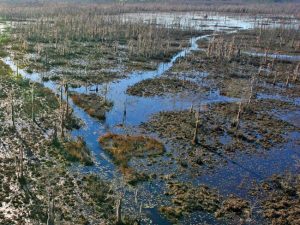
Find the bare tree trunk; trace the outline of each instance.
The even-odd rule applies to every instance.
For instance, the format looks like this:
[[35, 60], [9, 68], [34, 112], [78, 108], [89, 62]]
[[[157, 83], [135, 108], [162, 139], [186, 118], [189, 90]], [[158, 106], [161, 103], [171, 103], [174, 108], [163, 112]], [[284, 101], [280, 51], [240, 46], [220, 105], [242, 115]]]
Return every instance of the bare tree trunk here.
[[122, 121], [122, 125], [125, 126], [127, 113], [127, 104], [126, 106], [127, 102], [125, 102], [124, 108]]
[[105, 86], [105, 91], [104, 95], [105, 99], [104, 97], [105, 104], [107, 100], [108, 86], [108, 83], [106, 83]]
[[47, 225], [52, 225], [56, 224], [54, 222], [54, 200], [52, 194], [53, 193], [49, 193], [48, 211], [48, 214]]
[[198, 136], [198, 132], [200, 120], [200, 116], [198, 111], [196, 114], [196, 117], [195, 127], [192, 143], [194, 145], [199, 144]]
[[275, 70], [275, 73], [273, 81], [273, 85], [275, 85], [277, 77], [277, 72]]
[[57, 139], [57, 126], [55, 122], [54, 132], [53, 133], [52, 141], [56, 141]]
[[15, 118], [14, 103], [14, 97], [13, 88], [12, 86], [12, 90], [10, 94], [10, 98], [11, 112], [11, 118], [13, 129], [15, 129]]
[[242, 112], [242, 101], [240, 101], [239, 106], [239, 108], [235, 122], [236, 129], [238, 129], [239, 128], [240, 116]]
[[121, 216], [122, 210], [122, 200], [121, 198], [117, 200], [116, 207], [116, 223], [118, 224], [122, 224], [122, 214]]
[[60, 104], [61, 116], [61, 138], [64, 138], [64, 111], [63, 98], [63, 94], [62, 85], [61, 88]]
[[31, 104], [32, 118], [33, 123], [34, 121], [35, 123], [35, 111], [34, 100], [35, 96], [34, 89], [34, 84], [32, 84], [32, 89]]
[[268, 49], [265, 50], [264, 64], [268, 63], [267, 62], [268, 53]]
[[138, 190], [136, 188], [135, 193], [135, 204], [138, 204]]
[[23, 156], [24, 157], [23, 149], [24, 148], [20, 147], [19, 154], [19, 169], [20, 175], [19, 173], [19, 178], [23, 178], [23, 174], [24, 176], [23, 171], [24, 166], [23, 165], [24, 160]]
[[67, 104], [66, 102], [67, 105], [66, 106], [66, 119], [68, 119], [69, 113], [69, 93], [68, 84], [65, 85], [66, 99]]
[[248, 106], [250, 104], [253, 96], [253, 91], [254, 87], [255, 77], [253, 76], [251, 80], [250, 92], [248, 102]]
[[285, 85], [288, 87], [289, 84], [290, 74], [288, 71], [287, 78]]
[[17, 77], [19, 74], [19, 62], [17, 60], [17, 66], [16, 64], [17, 68]]
[[15, 159], [15, 163], [16, 175], [19, 180], [20, 177], [20, 172], [19, 174], [20, 170], [19, 158], [16, 154]]
[[190, 111], [191, 114], [194, 110], [193, 107], [193, 104], [192, 104], [189, 111]]
[[300, 63], [298, 63], [294, 71], [293, 82], [296, 82], [298, 78], [300, 66]]

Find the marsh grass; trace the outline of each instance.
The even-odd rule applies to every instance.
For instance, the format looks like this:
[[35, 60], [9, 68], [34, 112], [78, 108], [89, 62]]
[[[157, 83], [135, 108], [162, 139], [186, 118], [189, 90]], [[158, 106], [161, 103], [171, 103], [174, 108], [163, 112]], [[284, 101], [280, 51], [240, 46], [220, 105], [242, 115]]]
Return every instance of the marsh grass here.
[[102, 180], [97, 176], [93, 174], [91, 174], [83, 177], [81, 181], [81, 184], [85, 191], [96, 204], [97, 205], [99, 210], [103, 212], [104, 216], [107, 217], [108, 215], [112, 215], [113, 211], [113, 206], [112, 208], [114, 198], [108, 198], [108, 195], [112, 195], [112, 191], [107, 183]]
[[183, 80], [175, 78], [168, 78], [162, 77], [164, 78], [147, 79], [135, 84], [135, 85], [131, 86], [127, 89], [127, 93], [132, 95], [141, 96], [147, 96], [164, 95], [170, 93], [175, 94], [185, 92], [194, 92], [199, 91], [199, 86], [194, 82], [187, 80]]
[[138, 157], [153, 156], [163, 154], [165, 149], [162, 143], [152, 138], [143, 136], [136, 136], [120, 135], [109, 133], [99, 137], [99, 141], [103, 148], [110, 153], [113, 157], [116, 163], [121, 165], [127, 168], [129, 160], [133, 157]]
[[91, 116], [96, 118], [100, 120], [104, 120], [105, 118], [105, 112], [110, 110], [112, 108], [113, 104], [113, 103], [106, 100], [102, 97], [95, 94], [88, 95], [84, 94], [72, 94], [71, 97], [74, 103], [75, 104], [82, 108]]
[[112, 157], [115, 163], [119, 166], [120, 170], [124, 175], [126, 179], [129, 184], [134, 185], [138, 182], [148, 180], [149, 176], [144, 173], [140, 173], [135, 170], [129, 166], [129, 161], [134, 157], [148, 157], [155, 156], [163, 154], [165, 150], [164, 145], [160, 142], [152, 138], [143, 136], [136, 136], [120, 135], [108, 133], [99, 138], [99, 143], [102, 145], [103, 149], [107, 151]]
[[82, 138], [78, 138], [78, 139], [74, 141], [70, 141], [66, 142], [63, 144], [63, 148], [67, 154], [66, 155], [67, 159], [68, 159], [71, 161], [79, 161], [83, 164], [88, 166], [93, 165], [93, 163], [90, 152], [85, 142]]

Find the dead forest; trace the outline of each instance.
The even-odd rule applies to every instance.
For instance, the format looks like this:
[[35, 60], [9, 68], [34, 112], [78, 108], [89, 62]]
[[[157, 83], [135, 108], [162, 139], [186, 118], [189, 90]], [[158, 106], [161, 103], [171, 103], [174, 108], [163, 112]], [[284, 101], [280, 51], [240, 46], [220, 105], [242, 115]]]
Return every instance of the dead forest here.
[[25, 1], [0, 1], [0, 225], [17, 224], [83, 224], [253, 224], [295, 225], [300, 223], [300, 42], [300, 4], [296, 1], [283, 2], [207, 1], [188, 0], [183, 2], [175, 0], [157, 1]]

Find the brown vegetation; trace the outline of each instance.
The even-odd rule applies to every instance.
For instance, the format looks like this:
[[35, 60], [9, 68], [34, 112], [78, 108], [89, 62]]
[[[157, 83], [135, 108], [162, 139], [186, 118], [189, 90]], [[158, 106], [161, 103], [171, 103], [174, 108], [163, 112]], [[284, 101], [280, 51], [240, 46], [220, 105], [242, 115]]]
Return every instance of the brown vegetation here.
[[163, 206], [160, 208], [161, 212], [165, 214], [169, 219], [175, 222], [185, 214], [197, 211], [205, 211], [210, 213], [214, 213], [217, 218], [225, 217], [228, 219], [235, 220], [239, 221], [241, 219], [245, 220], [250, 218], [250, 203], [240, 198], [234, 196], [224, 197], [219, 194], [215, 189], [212, 189], [204, 185], [201, 185], [197, 187], [194, 187], [189, 184], [177, 183], [169, 183], [168, 186], [168, 191], [164, 194], [172, 196], [172, 206]]
[[95, 94], [89, 94], [91, 95], [83, 94], [72, 94], [71, 97], [74, 103], [75, 104], [82, 108], [91, 116], [96, 118], [100, 120], [104, 120], [106, 111], [108, 111], [112, 108], [113, 104], [113, 103], [106, 100], [102, 97]]
[[[0, 220], [1, 224], [29, 223], [41, 223], [46, 224], [47, 220], [56, 223], [76, 224], [97, 223], [106, 223], [106, 219], [97, 211], [103, 206], [93, 207], [95, 200], [89, 196], [87, 192], [77, 186], [76, 182], [81, 179], [67, 168], [66, 156], [70, 159], [75, 160], [75, 157], [81, 160], [87, 159], [89, 154], [82, 140], [75, 141], [74, 143], [66, 143], [66, 148], [65, 150], [55, 134], [58, 128], [56, 124], [60, 117], [59, 110], [59, 101], [54, 93], [50, 91], [41, 85], [34, 84], [34, 91], [29, 81], [13, 74], [9, 68], [0, 60], [0, 128], [0, 197], [1, 201]], [[14, 130], [12, 127], [10, 119], [11, 115], [11, 102], [14, 107]], [[13, 90], [13, 101], [9, 101], [9, 93]], [[105, 211], [107, 217], [110, 217], [110, 211]], [[85, 202], [80, 198], [80, 194], [85, 197]], [[32, 117], [32, 109], [34, 109], [34, 120]], [[91, 160], [84, 160], [90, 164]], [[71, 115], [71, 109], [68, 114]]]
[[[174, 25], [171, 29], [168, 25], [157, 26], [157, 24], [147, 24], [139, 20], [128, 20], [126, 15], [114, 15], [96, 11], [83, 7], [78, 10], [74, 5], [76, 13], [67, 9], [59, 9], [60, 13], [51, 13], [47, 16], [30, 9], [22, 9], [22, 12], [28, 10], [27, 23], [17, 19], [14, 22], [14, 44], [12, 49], [23, 66], [33, 69], [47, 71], [51, 68], [57, 68], [57, 74], [50, 77], [46, 72], [44, 79], [61, 79], [62, 74], [66, 80], [67, 79], [73, 83], [82, 85], [84, 82], [97, 83], [120, 78], [124, 76], [123, 72], [133, 70], [131, 69], [152, 68], [155, 61], [168, 61], [172, 55], [188, 45], [188, 40], [196, 31], [190, 29], [182, 30]], [[123, 71], [119, 73], [111, 72], [110, 69], [115, 69], [116, 63]], [[50, 8], [44, 8], [44, 12], [50, 12], [57, 8], [51, 4]], [[16, 12], [16, 17], [22, 17], [21, 11]], [[26, 57], [27, 53], [34, 53], [34, 56]]]
[[132, 86], [127, 89], [127, 93], [131, 94], [132, 95], [143, 96], [147, 96], [164, 95], [170, 93], [175, 94], [183, 92], [194, 92], [198, 91], [199, 87], [196, 83], [186, 80], [182, 80], [174, 78], [157, 78], [153, 79], [147, 79]]
[[113, 157], [116, 162], [117, 163], [127, 168], [129, 160], [133, 157], [153, 156], [161, 154], [164, 152], [164, 146], [158, 141], [152, 138], [143, 136], [136, 136], [120, 135], [109, 133], [104, 135], [99, 138], [99, 141], [104, 149], [110, 153]]
[[[240, 117], [239, 130], [232, 126], [239, 109], [239, 104], [235, 103], [218, 104], [213, 106], [204, 112], [200, 112], [200, 123], [197, 129], [197, 145], [194, 146], [191, 141], [195, 138], [195, 113], [187, 110], [175, 112], [162, 112], [153, 116], [151, 120], [140, 125], [149, 132], [155, 132], [162, 138], [171, 143], [172, 148], [179, 164], [184, 164], [191, 169], [199, 168], [199, 173], [201, 173], [200, 168], [207, 167], [214, 167], [220, 163], [221, 159], [216, 157], [216, 153], [229, 155], [236, 151], [240, 151], [252, 153], [261, 150], [266, 150], [289, 141], [283, 137], [286, 132], [299, 129], [285, 122], [268, 115], [269, 111], [275, 107], [285, 107], [288, 109], [296, 108], [293, 105], [285, 104], [279, 101], [265, 101], [252, 101], [251, 108], [247, 107], [243, 111]], [[220, 142], [224, 135], [229, 140], [224, 143]]]
[[[142, 3], [131, 2], [125, 3], [126, 2], [116, 3], [103, 3], [99, 4], [95, 3], [75, 4], [70, 4], [67, 0], [61, 1], [56, 0], [37, 4], [2, 4], [1, 10], [1, 14], [5, 15], [7, 18], [16, 19], [26, 19], [29, 15], [33, 17], [38, 17], [42, 15], [50, 16], [57, 15], [63, 12], [73, 14], [85, 12], [92, 8], [99, 14], [114, 14], [136, 12], [151, 12], [155, 11], [168, 12], [180, 12], [185, 11], [189, 12], [200, 11], [207, 11], [253, 14], [267, 14], [280, 16], [289, 15], [299, 16], [299, 4], [297, 3], [259, 3], [241, 1], [237, 0], [227, 1], [225, 5], [223, 1], [193, 0], [183, 1], [175, 0], [169, 0], [158, 2], [147, 2], [143, 1]], [[31, 0], [25, 1], [30, 2]]]
[[99, 141], [104, 150], [105, 150], [112, 155], [114, 161], [119, 165], [121, 171], [126, 177], [128, 182], [132, 184], [136, 183], [138, 181], [148, 179], [148, 175], [138, 173], [128, 165], [130, 160], [135, 157], [148, 157], [160, 155], [164, 153], [164, 145], [158, 141], [152, 138], [143, 136], [138, 136], [120, 135], [109, 133], [104, 135], [99, 138]]
[[64, 143], [64, 148], [70, 156], [71, 158], [71, 160], [79, 161], [84, 164], [87, 165], [93, 165], [93, 163], [90, 152], [86, 145], [86, 144], [82, 138], [79, 138], [75, 141], [71, 141]]
[[[185, 11], [210, 10], [244, 13], [289, 13], [288, 17], [299, 16], [299, 4], [235, 4], [231, 2], [226, 5], [209, 1], [204, 4], [191, 0], [188, 4], [176, 1], [171, 3], [74, 4], [42, 2], [31, 5], [0, 5], [0, 13], [6, 20], [11, 21], [11, 43], [8, 37], [0, 36], [0, 55], [4, 57], [10, 52], [18, 65], [30, 71], [38, 70], [43, 72], [43, 81], [60, 81], [60, 100], [48, 89], [23, 79], [18, 74], [14, 77], [11, 70], [1, 62], [0, 70], [0, 198], [3, 202], [0, 214], [0, 224], [22, 223], [25, 219], [33, 223], [100, 224], [107, 224], [116, 219], [122, 223], [122, 197], [117, 197], [116, 216], [112, 216], [114, 200], [113, 191], [108, 184], [95, 175], [79, 176], [65, 167], [70, 164], [65, 160], [78, 161], [86, 165], [94, 163], [84, 140], [67, 141], [68, 133], [64, 131], [74, 123], [69, 103], [63, 101], [63, 91], [68, 99], [68, 78], [78, 85], [105, 82], [124, 77], [124, 72], [133, 69], [154, 69], [157, 61], [167, 61], [172, 55], [188, 45], [188, 38], [201, 33], [189, 28], [184, 30], [176, 21], [158, 26], [155, 20], [148, 23], [128, 20], [124, 13], [142, 11]], [[191, 79], [203, 81], [204, 90], [213, 89], [220, 90], [221, 95], [239, 98], [238, 103], [220, 103], [208, 106], [198, 111], [198, 106], [192, 106], [190, 110], [160, 113], [141, 126], [151, 133], [157, 133], [170, 148], [167, 154], [157, 159], [166, 150], [161, 142], [150, 137], [113, 134], [109, 133], [100, 137], [99, 141], [105, 151], [109, 153], [128, 183], [132, 184], [149, 179], [152, 172], [171, 182], [167, 185], [171, 203], [160, 208], [175, 223], [188, 214], [199, 211], [214, 213], [215, 217], [244, 222], [251, 217], [252, 210], [248, 201], [231, 195], [227, 197], [220, 196], [218, 191], [204, 185], [194, 186], [188, 183], [173, 182], [177, 171], [181, 172], [177, 177], [190, 179], [190, 175], [197, 179], [201, 173], [212, 172], [204, 169], [219, 167], [238, 156], [238, 151], [245, 153], [265, 153], [272, 148], [278, 149], [289, 140], [285, 135], [300, 129], [273, 116], [272, 112], [299, 111], [298, 106], [287, 101], [257, 99], [260, 93], [282, 94], [290, 100], [299, 97], [299, 63], [281, 61], [270, 57], [270, 53], [299, 54], [299, 31], [289, 29], [290, 19], [283, 19], [279, 29], [265, 29], [263, 22], [256, 30], [225, 35], [218, 33], [209, 43], [201, 39], [200, 43], [206, 52], [194, 52], [189, 56], [179, 59], [173, 71], [184, 71], [184, 76], [149, 79], [130, 87], [128, 93], [139, 96], [153, 96], [186, 91], [195, 93], [199, 91], [198, 83], [185, 79], [191, 70], [196, 71]], [[262, 185], [264, 189], [261, 203], [264, 217], [273, 224], [299, 224], [299, 176], [274, 178]], [[113, 103], [96, 94], [79, 94], [71, 93], [72, 101], [93, 117], [104, 120], [106, 112], [112, 108]], [[263, 58], [251, 57], [243, 52], [252, 50], [266, 53]], [[207, 77], [197, 76], [202, 72], [208, 73]], [[203, 21], [209, 19], [209, 15], [203, 15]], [[126, 132], [128, 127], [117, 128]], [[118, 182], [116, 189], [123, 189]], [[283, 16], [273, 14], [270, 18]], [[59, 140], [57, 130], [61, 133]]]
[[266, 219], [271, 223], [275, 225], [294, 225], [299, 224], [300, 220], [300, 195], [299, 197], [300, 189], [300, 178], [298, 173], [294, 175], [290, 173], [286, 173], [283, 175], [274, 175], [269, 179], [262, 183], [256, 188], [252, 194], [258, 195], [259, 202], [262, 206], [263, 214]]

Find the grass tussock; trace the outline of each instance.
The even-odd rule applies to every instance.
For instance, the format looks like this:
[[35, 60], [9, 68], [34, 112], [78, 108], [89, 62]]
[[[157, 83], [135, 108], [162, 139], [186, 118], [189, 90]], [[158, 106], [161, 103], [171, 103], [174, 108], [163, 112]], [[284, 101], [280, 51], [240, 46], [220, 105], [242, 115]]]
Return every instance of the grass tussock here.
[[99, 141], [104, 149], [110, 153], [118, 164], [127, 165], [128, 161], [133, 157], [152, 156], [162, 154], [164, 151], [164, 145], [158, 141], [152, 138], [143, 136], [136, 136], [120, 135], [109, 133], [99, 138]]
[[163, 154], [165, 149], [163, 144], [156, 140], [152, 138], [143, 136], [136, 136], [120, 135], [109, 133], [100, 137], [99, 140], [100, 143], [105, 150], [111, 154], [115, 163], [119, 165], [120, 170], [125, 177], [128, 183], [133, 185], [140, 181], [148, 180], [149, 176], [143, 173], [139, 173], [129, 166], [128, 164], [131, 158], [136, 157], [156, 156], [157, 155]]
[[88, 95], [84, 94], [74, 94], [70, 96], [75, 104], [80, 107], [84, 109], [90, 116], [96, 118], [100, 120], [104, 120], [106, 111], [108, 111], [112, 108], [113, 104], [113, 103], [106, 100], [102, 97], [95, 94]]
[[70, 160], [73, 161], [79, 161], [84, 164], [87, 165], [93, 165], [93, 161], [92, 161], [90, 152], [86, 145], [85, 141], [81, 138], [79, 138], [75, 141], [71, 141], [64, 143], [64, 148], [70, 156]]
[[105, 213], [104, 214], [107, 219], [109, 215], [113, 215], [113, 205], [114, 200], [113, 198], [109, 198], [108, 196], [113, 194], [113, 193], [109, 185], [109, 183], [107, 183], [102, 180], [97, 176], [93, 174], [88, 174], [82, 178], [80, 185], [85, 191], [91, 199], [95, 202], [98, 207], [97, 208], [101, 213]]

